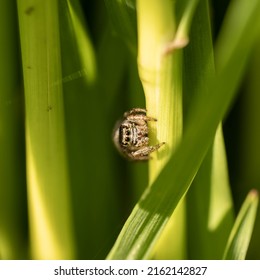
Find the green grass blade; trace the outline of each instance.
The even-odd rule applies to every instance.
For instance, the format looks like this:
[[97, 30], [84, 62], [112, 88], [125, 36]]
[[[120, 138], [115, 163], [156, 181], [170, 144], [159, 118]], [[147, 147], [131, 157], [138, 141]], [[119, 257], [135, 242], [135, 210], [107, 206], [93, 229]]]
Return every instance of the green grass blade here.
[[233, 206], [229, 186], [229, 182], [227, 174], [227, 165], [223, 138], [221, 126], [219, 126], [216, 135], [213, 146], [209, 150], [192, 184], [192, 186], [188, 194], [188, 210], [189, 256], [190, 259], [221, 259], [226, 245], [226, 241], [228, 237], [234, 221]]
[[74, 258], [74, 243], [72, 229], [70, 196], [64, 124], [64, 114], [62, 90], [62, 84], [56, 82], [62, 80], [61, 68], [58, 5], [57, 0], [18, 0], [18, 10], [22, 55], [25, 97], [26, 131], [26, 145], [27, 167], [29, 217], [32, 257], [38, 259], [63, 259]]
[[[259, 107], [260, 101], [260, 97], [259, 93], [260, 85], [259, 73], [260, 65], [260, 35], [249, 64], [249, 69], [246, 81], [245, 93], [242, 98], [242, 112], [241, 131], [244, 131], [241, 135], [242, 140], [239, 145], [238, 149], [242, 156], [238, 160], [238, 171], [235, 175], [236, 181], [238, 184], [236, 190], [238, 194], [237, 198], [240, 202], [245, 192], [250, 192], [250, 186], [256, 186], [259, 193], [260, 189], [260, 151], [259, 147], [260, 139], [259, 127], [260, 113]], [[260, 219], [256, 219], [255, 226], [247, 257], [249, 259], [260, 259], [259, 251]]]
[[[228, 19], [237, 19], [240, 23], [239, 29], [233, 29], [232, 22], [225, 25], [220, 38], [216, 56], [219, 62], [218, 74], [216, 78], [205, 82], [209, 82], [209, 95], [203, 94], [199, 95], [189, 115], [187, 122], [187, 128], [179, 147], [176, 151], [151, 187], [144, 194], [128, 219], [108, 257], [110, 259], [139, 259], [146, 258], [150, 250], [169, 218], [175, 208], [187, 191], [214, 137], [218, 125], [225, 115], [235, 95], [235, 91], [237, 88], [245, 67], [247, 59], [256, 39], [260, 25], [259, 18], [260, 6], [260, 2], [256, 0], [248, 2], [244, 6], [244, 1], [235, 1], [237, 6], [231, 9], [231, 15]], [[243, 13], [236, 14], [237, 8], [241, 8]], [[229, 40], [225, 39], [225, 34], [229, 34]], [[255, 29], [251, 30], [253, 25]]]
[[[156, 144], [162, 142], [167, 144], [157, 152], [152, 154], [152, 158], [149, 163], [149, 180], [150, 186], [168, 160], [180, 141], [182, 132], [182, 51], [178, 49], [183, 38], [187, 36], [187, 24], [183, 24], [179, 31], [176, 18], [175, 5], [170, 1], [164, 1], [163, 3], [156, 1], [150, 1], [148, 7], [146, 1], [138, 0], [137, 5], [138, 33], [138, 65], [140, 78], [143, 85], [146, 101], [146, 106], [149, 116], [155, 117], [158, 121], [150, 123], [150, 139], [151, 144]], [[164, 246], [163, 243], [168, 244], [171, 232], [176, 232], [178, 237], [174, 239], [176, 246], [172, 244], [173, 252], [172, 258], [185, 258], [185, 226], [180, 228], [180, 225], [185, 225], [183, 210], [180, 209], [179, 219], [176, 214], [172, 218], [162, 238], [152, 254], [154, 257], [165, 258], [160, 248]], [[191, 11], [187, 17], [187, 10], [194, 10], [187, 5], [182, 18], [191, 19]], [[167, 258], [170, 258], [170, 249], [167, 253]], [[192, 2], [196, 7], [196, 0]], [[177, 246], [179, 250], [174, 249]], [[179, 37], [176, 33], [180, 33]], [[180, 231], [179, 235], [176, 231]]]
[[171, 54], [165, 54], [164, 50], [174, 38], [176, 30], [176, 20], [173, 12], [174, 6], [170, 0], [164, 1], [163, 4], [155, 0], [149, 2], [149, 8], [145, 0], [138, 0], [137, 5], [138, 33], [138, 64], [139, 74], [144, 90], [148, 115], [157, 119], [157, 122], [150, 122], [150, 141], [152, 145], [163, 142], [166, 142], [165, 146], [161, 148], [158, 152], [154, 153], [149, 163], [149, 182], [152, 183], [160, 172], [179, 142], [182, 132], [182, 66], [182, 54], [180, 50], [176, 50]]
[[230, 260], [244, 260], [246, 256], [247, 251], [251, 237], [256, 217], [257, 210], [259, 198], [257, 190], [252, 190], [248, 195], [241, 208], [237, 217], [234, 225], [230, 234], [224, 254], [223, 259]]
[[[188, 258], [193, 259], [221, 259], [226, 243], [227, 238], [233, 224], [233, 207], [229, 183], [224, 141], [222, 133], [222, 126], [219, 125], [213, 144], [208, 151], [188, 193], [187, 207], [188, 249]], [[211, 34], [210, 12], [207, 1], [201, 1], [195, 14], [190, 33], [190, 43], [184, 50], [184, 105], [185, 116], [187, 116], [195, 98], [196, 94], [207, 93], [209, 89], [209, 85], [206, 81], [215, 76], [214, 55]], [[197, 88], [204, 89], [200, 92], [193, 90]]]
[[100, 65], [105, 55], [109, 55], [109, 59], [115, 58], [119, 59], [119, 53], [118, 46], [103, 35], [105, 41], [100, 43], [98, 51], [95, 50], [79, 2], [74, 0], [60, 2], [61, 14], [60, 19], [61, 27], [62, 70], [66, 77], [70, 77], [70, 73], [74, 73], [79, 77], [75, 79], [70, 79], [63, 84], [66, 118], [66, 132], [69, 156], [69, 165], [71, 177], [73, 209], [73, 216], [75, 223], [75, 231], [78, 259], [101, 259], [105, 257], [117, 233], [114, 229], [121, 214], [118, 206], [120, 202], [116, 192], [116, 177], [111, 153], [113, 149], [111, 137], [111, 127], [109, 115], [113, 98], [109, 95], [116, 89], [119, 82], [113, 79], [120, 79], [122, 73], [117, 73], [123, 66], [121, 61], [113, 65], [118, 67], [107, 76], [103, 67], [108, 65]]
[[25, 155], [23, 125], [23, 97], [20, 88], [19, 58], [18, 39], [16, 1], [1, 1], [0, 16], [0, 106], [0, 259], [23, 259], [27, 257], [27, 218], [26, 207], [25, 166], [24, 161]]
[[105, 0], [105, 3], [111, 19], [114, 30], [124, 41], [132, 52], [136, 53], [137, 40], [136, 31], [136, 14], [135, 1], [133, 0], [128, 1], [116, 0]]

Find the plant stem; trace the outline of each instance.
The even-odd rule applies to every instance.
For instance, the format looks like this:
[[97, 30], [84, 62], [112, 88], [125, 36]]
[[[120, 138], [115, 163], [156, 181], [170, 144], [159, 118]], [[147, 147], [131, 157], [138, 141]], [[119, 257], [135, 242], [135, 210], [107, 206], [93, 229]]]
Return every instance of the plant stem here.
[[57, 82], [62, 80], [61, 69], [58, 12], [57, 0], [18, 0], [18, 8], [24, 79], [26, 127], [26, 146], [29, 216], [32, 257], [38, 259], [66, 259], [73, 258], [74, 254], [69, 187], [64, 122], [62, 84]]
[[151, 185], [169, 158], [180, 139], [182, 132], [182, 84], [181, 51], [175, 49], [170, 53], [164, 53], [168, 46], [174, 40], [176, 31], [173, 4], [171, 0], [160, 1], [154, 0], [150, 1], [148, 6], [146, 0], [138, 0], [137, 5], [138, 33], [138, 65], [140, 78], [142, 82], [145, 94], [147, 111], [149, 116], [154, 117], [159, 121], [150, 123], [150, 132], [151, 145], [161, 142], [166, 142], [166, 145], [160, 149], [157, 153], [152, 154], [149, 167], [149, 184]]

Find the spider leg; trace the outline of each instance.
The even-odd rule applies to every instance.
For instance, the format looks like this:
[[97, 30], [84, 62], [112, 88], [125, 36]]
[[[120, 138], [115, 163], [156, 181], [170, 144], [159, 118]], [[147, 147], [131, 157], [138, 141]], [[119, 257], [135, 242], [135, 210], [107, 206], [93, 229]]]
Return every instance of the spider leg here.
[[149, 121], [157, 121], [157, 119], [152, 117], [146, 116], [145, 115], [144, 120]]
[[127, 118], [128, 116], [135, 115], [146, 115], [146, 109], [136, 108], [135, 108], [131, 109], [131, 110], [124, 113], [124, 117]]
[[151, 121], [157, 121], [157, 119], [152, 117], [146, 116], [146, 109], [136, 108], [135, 108], [125, 113], [124, 114], [124, 118], [125, 118], [132, 121], [138, 120]]
[[157, 119], [155, 118], [144, 115], [130, 115], [127, 117], [127, 121], [128, 120], [138, 125], [143, 125], [144, 122], [153, 121], [157, 121]]
[[157, 145], [151, 146], [140, 148], [140, 149], [135, 151], [131, 153], [131, 155], [133, 158], [134, 159], [138, 159], [142, 160], [142, 159], [146, 160], [144, 159], [150, 159], [149, 154], [157, 150], [163, 145], [166, 143], [164, 142], [158, 144]]

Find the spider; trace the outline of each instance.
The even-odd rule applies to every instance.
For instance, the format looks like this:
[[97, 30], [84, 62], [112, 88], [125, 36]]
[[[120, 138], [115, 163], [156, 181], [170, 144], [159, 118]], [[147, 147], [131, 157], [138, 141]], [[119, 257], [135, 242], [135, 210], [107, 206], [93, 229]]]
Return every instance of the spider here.
[[139, 108], [135, 108], [131, 110], [124, 113], [123, 119], [116, 124], [113, 135], [113, 140], [116, 147], [119, 152], [129, 160], [138, 161], [142, 161], [150, 159], [150, 153], [151, 153], [159, 149], [166, 142], [159, 143], [153, 146], [149, 146], [148, 121], [158, 121], [154, 118], [150, 117], [146, 115], [146, 110]]

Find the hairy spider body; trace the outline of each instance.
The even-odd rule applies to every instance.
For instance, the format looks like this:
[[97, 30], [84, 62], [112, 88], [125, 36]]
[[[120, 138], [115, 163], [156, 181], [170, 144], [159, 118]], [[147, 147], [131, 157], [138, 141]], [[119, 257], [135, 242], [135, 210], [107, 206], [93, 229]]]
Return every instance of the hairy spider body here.
[[156, 121], [156, 119], [146, 115], [146, 110], [139, 108], [134, 108], [124, 114], [124, 119], [117, 123], [114, 131], [114, 135], [113, 139], [116, 147], [120, 153], [124, 155], [128, 159], [137, 161], [143, 160], [147, 160], [150, 158], [149, 154], [158, 149], [164, 144], [164, 142], [153, 146], [149, 146], [148, 121]]

